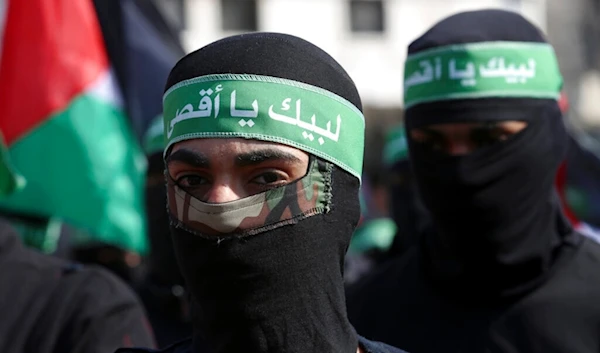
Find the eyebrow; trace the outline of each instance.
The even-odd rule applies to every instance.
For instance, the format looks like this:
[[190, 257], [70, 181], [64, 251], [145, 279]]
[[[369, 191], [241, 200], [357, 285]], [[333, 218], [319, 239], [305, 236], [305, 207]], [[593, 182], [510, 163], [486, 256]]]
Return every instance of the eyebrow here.
[[288, 162], [297, 163], [301, 162], [301, 160], [293, 154], [282, 151], [278, 149], [271, 148], [267, 149], [262, 149], [240, 154], [236, 156], [235, 165], [241, 167], [256, 165], [268, 161], [284, 161]]
[[168, 165], [174, 162], [179, 162], [184, 163], [190, 166], [201, 168], [210, 168], [210, 162], [208, 158], [204, 154], [196, 152], [186, 149], [180, 149], [168, 155], [167, 161], [167, 165]]

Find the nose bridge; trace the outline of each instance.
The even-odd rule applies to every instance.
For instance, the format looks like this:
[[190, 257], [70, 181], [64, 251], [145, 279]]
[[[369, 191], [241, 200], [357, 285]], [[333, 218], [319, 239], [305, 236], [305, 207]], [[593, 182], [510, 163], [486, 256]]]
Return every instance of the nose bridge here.
[[468, 154], [471, 150], [470, 146], [466, 139], [460, 138], [450, 138], [448, 144], [448, 153], [455, 156]]
[[214, 180], [206, 196], [206, 202], [211, 203], [221, 203], [233, 201], [237, 200], [244, 197], [238, 188], [234, 185], [233, 178], [230, 178], [224, 175], [222, 175]]

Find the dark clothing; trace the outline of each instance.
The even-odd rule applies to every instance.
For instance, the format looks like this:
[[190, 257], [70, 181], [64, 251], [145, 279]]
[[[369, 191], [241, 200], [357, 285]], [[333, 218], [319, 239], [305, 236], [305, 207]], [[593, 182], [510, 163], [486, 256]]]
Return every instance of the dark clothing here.
[[34, 353], [107, 353], [123, 346], [154, 346], [153, 338], [146, 322], [143, 310], [134, 294], [123, 282], [103, 269], [94, 267], [85, 267], [41, 254], [22, 246], [17, 235], [6, 222], [0, 220], [0, 312], [2, 316], [0, 323], [0, 352], [21, 353], [29, 352]]
[[[600, 246], [574, 232], [563, 216], [554, 188], [557, 169], [564, 159], [568, 141], [561, 111], [556, 100], [530, 95], [521, 98], [496, 96], [490, 92], [488, 96], [474, 98], [448, 97], [410, 106], [405, 111], [406, 129], [410, 130], [434, 124], [476, 122], [479, 130], [471, 129], [473, 148], [467, 153], [452, 153], [436, 144], [410, 138], [408, 142], [412, 166], [422, 199], [432, 217], [434, 230], [421, 235], [417, 247], [361, 285], [360, 289], [349, 295], [349, 317], [362, 335], [397, 345], [412, 352], [472, 352], [517, 353], [556, 352], [575, 353], [600, 352]], [[480, 10], [453, 15], [439, 22], [409, 46], [409, 58], [425, 51], [468, 43], [481, 49], [481, 42], [516, 42], [502, 48], [501, 58], [529, 56], [519, 45], [543, 47], [549, 52], [545, 59], [553, 70], [538, 76], [560, 75], [552, 49], [538, 29], [517, 13], [499, 10]], [[519, 121], [527, 123], [518, 132], [499, 138], [487, 128], [500, 121]], [[468, 51], [452, 49], [452, 60], [474, 60]], [[560, 93], [560, 77], [556, 77], [552, 92]]]
[[411, 352], [506, 352], [550, 353], [554, 352], [575, 353], [600, 352], [600, 245], [584, 237], [577, 237], [577, 242], [569, 244], [564, 247], [553, 273], [545, 283], [523, 296], [504, 303], [484, 305], [473, 305], [445, 296], [431, 285], [424, 270], [417, 247], [404, 257], [389, 264], [376, 274], [364, 280], [348, 294], [349, 318], [358, 331], [366, 337], [402, 347]]
[[189, 316], [189, 305], [183, 287], [179, 286], [160, 286], [148, 279], [138, 291], [140, 298], [144, 305], [159, 348], [165, 348], [192, 335], [192, 325]]
[[[192, 340], [189, 339], [173, 345], [163, 350], [158, 351], [141, 348], [126, 348], [120, 349], [115, 353], [192, 353]], [[360, 336], [359, 341], [360, 346], [364, 349], [365, 353], [402, 353], [404, 351], [379, 342], [373, 342], [361, 337]], [[353, 353], [356, 351], [348, 352], [349, 353]], [[204, 353], [202, 352], [195, 352], [198, 353]], [[324, 353], [323, 351], [318, 353]]]
[[[137, 290], [148, 314], [159, 348], [163, 348], [182, 340], [192, 335], [192, 327], [188, 297], [182, 275], [178, 267], [173, 247], [169, 226], [170, 222], [166, 207], [167, 202], [164, 181], [164, 163], [161, 152], [149, 156], [149, 180], [145, 196], [148, 225], [148, 238], [150, 242], [150, 253], [148, 257], [148, 274]], [[161, 181], [151, 185], [150, 180], [158, 180]]]
[[[359, 179], [325, 159], [310, 156], [306, 175], [296, 181], [275, 187], [254, 195], [226, 203], [207, 203], [200, 189], [183, 185], [167, 173], [167, 190], [173, 246], [186, 286], [192, 298], [193, 346], [195, 351], [202, 352], [209, 346], [212, 353], [246, 352], [250, 353], [271, 352], [354, 352], [358, 346], [358, 337], [347, 319], [343, 278], [344, 256], [360, 216]], [[315, 86], [340, 96], [360, 110], [361, 104], [357, 89], [349, 76], [335, 60], [316, 46], [297, 37], [274, 33], [248, 33], [223, 39], [205, 46], [181, 59], [169, 74], [166, 90], [186, 80], [206, 75], [240, 73], [281, 78]], [[221, 136], [232, 136], [224, 125]], [[167, 148], [167, 158], [176, 157], [175, 153]], [[215, 81], [214, 91], [223, 87]], [[185, 136], [193, 139], [193, 133]]]

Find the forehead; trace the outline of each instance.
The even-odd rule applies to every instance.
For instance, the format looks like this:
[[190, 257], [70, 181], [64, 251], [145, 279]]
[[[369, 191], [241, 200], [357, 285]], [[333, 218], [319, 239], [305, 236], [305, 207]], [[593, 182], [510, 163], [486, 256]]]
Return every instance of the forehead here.
[[234, 155], [268, 149], [276, 149], [300, 157], [309, 155], [305, 152], [293, 147], [277, 143], [252, 139], [234, 138], [204, 138], [202, 139], [193, 139], [181, 141], [173, 145], [171, 153], [184, 149], [189, 150], [203, 154], [210, 158], [217, 158], [224, 155]]

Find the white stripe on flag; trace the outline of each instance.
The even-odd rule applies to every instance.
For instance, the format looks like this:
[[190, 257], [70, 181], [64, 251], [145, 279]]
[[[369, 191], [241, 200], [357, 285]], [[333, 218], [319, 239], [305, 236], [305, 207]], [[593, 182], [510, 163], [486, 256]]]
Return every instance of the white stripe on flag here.
[[0, 60], [1, 62], [2, 54], [3, 42], [6, 23], [8, 4], [8, 0], [0, 0]]
[[115, 75], [112, 69], [109, 69], [98, 77], [98, 79], [89, 86], [85, 91], [85, 93], [103, 102], [111, 105], [117, 108], [124, 108], [124, 102], [122, 93]]

